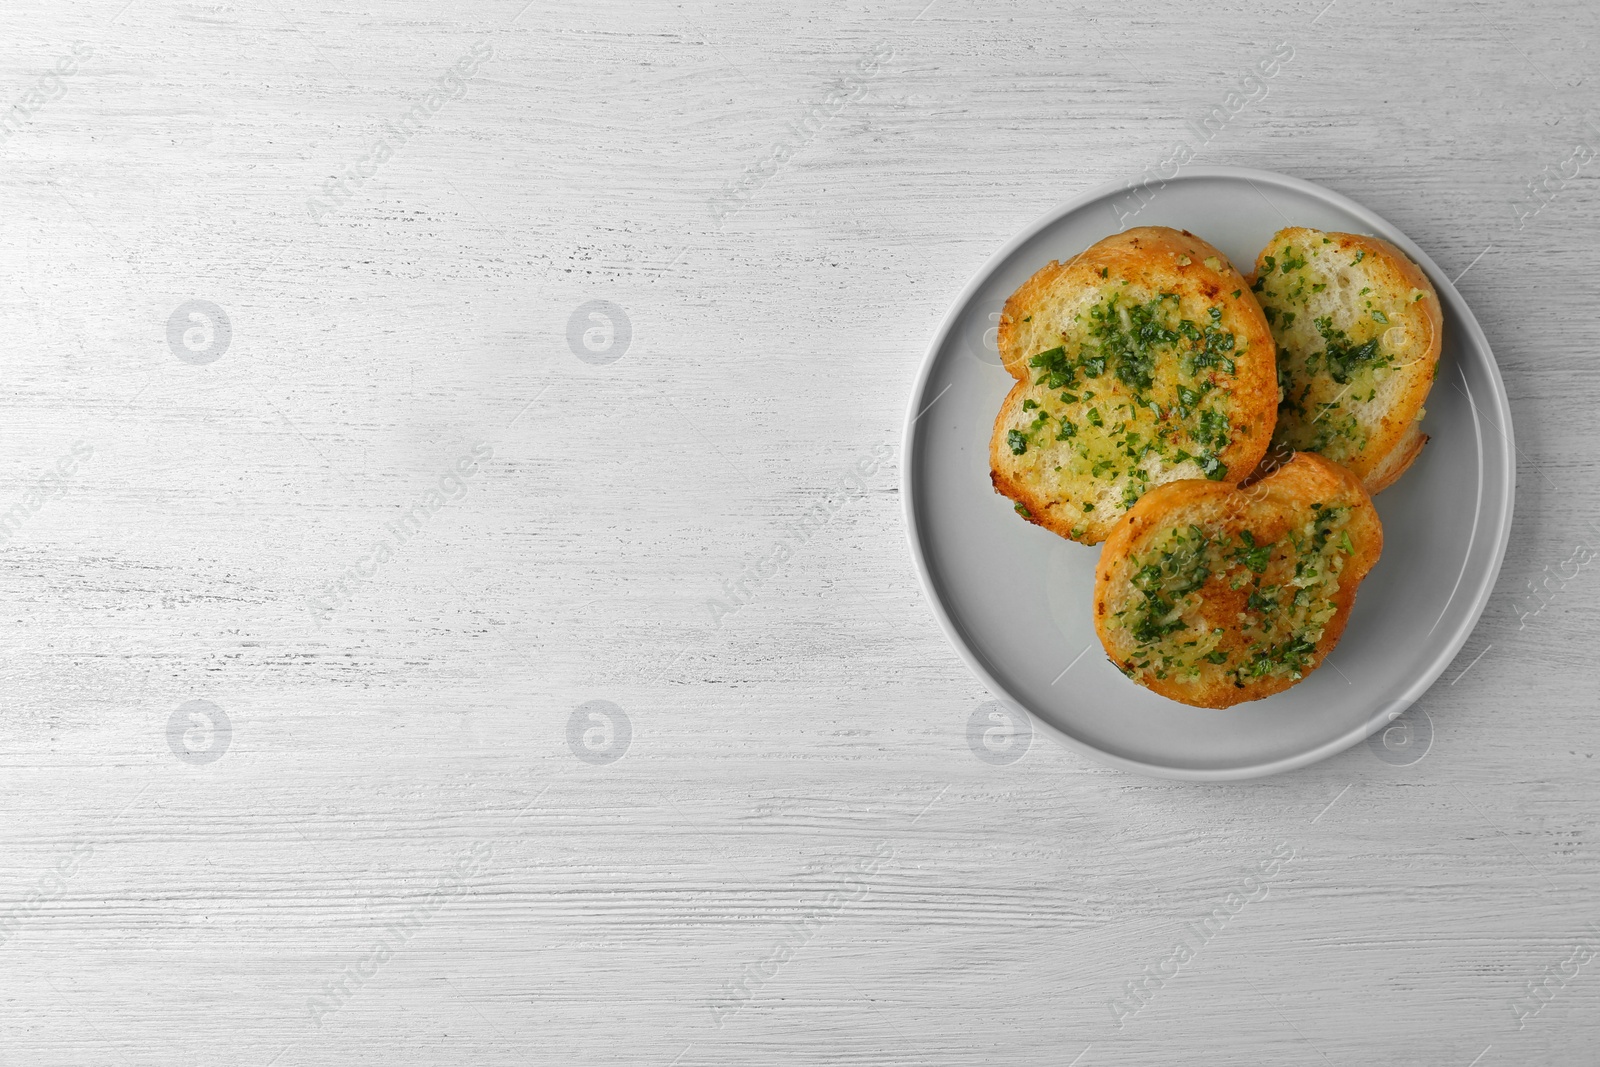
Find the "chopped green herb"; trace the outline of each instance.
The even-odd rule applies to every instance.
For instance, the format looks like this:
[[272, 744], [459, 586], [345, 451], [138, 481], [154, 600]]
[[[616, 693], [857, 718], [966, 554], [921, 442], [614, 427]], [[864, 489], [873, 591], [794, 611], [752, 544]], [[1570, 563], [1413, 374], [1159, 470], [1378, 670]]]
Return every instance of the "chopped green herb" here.
[[1262, 615], [1270, 614], [1277, 610], [1279, 604], [1272, 596], [1268, 595], [1266, 590], [1258, 589], [1252, 591], [1247, 598], [1246, 605], [1247, 611]]
[[1270, 559], [1272, 544], [1257, 545], [1252, 532], [1247, 529], [1242, 531], [1240, 535], [1241, 547], [1235, 550], [1233, 557], [1255, 574], [1263, 574]]
[[[1326, 348], [1322, 355], [1330, 374], [1338, 384], [1347, 384], [1352, 376], [1360, 370], [1364, 364], [1374, 363], [1381, 365], [1378, 339], [1374, 337], [1359, 345], [1353, 344], [1344, 331], [1333, 327], [1330, 316], [1322, 316], [1315, 319], [1315, 323], [1325, 342]], [[1312, 369], [1311, 359], [1308, 359], [1308, 370]]]

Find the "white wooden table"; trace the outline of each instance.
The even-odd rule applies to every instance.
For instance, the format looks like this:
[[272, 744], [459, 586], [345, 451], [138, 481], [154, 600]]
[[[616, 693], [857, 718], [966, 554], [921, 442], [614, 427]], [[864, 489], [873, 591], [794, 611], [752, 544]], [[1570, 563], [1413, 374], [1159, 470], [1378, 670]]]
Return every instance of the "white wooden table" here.
[[[1597, 618], [1596, 272], [1600, 272], [1600, 13], [1584, 3], [1218, 5], [1063, 5], [1027, 0], [782, 5], [131, 0], [9, 0], [0, 16], [0, 197], [7, 395], [0, 439], [5, 675], [0, 715], [0, 1064], [533, 1064], [1476, 1064], [1593, 1063], [1600, 1030]], [[941, 315], [972, 272], [1020, 226], [1091, 185], [1160, 167], [1183, 144], [1198, 161], [1272, 168], [1328, 184], [1390, 218], [1456, 276], [1496, 349], [1517, 418], [1519, 481], [1512, 549], [1484, 621], [1390, 750], [1364, 745], [1300, 773], [1222, 788], [1146, 780], [1092, 765], [1041, 735], [993, 753], [968, 725], [988, 697], [945, 643], [917, 586], [900, 521], [899, 430], [912, 377]]]

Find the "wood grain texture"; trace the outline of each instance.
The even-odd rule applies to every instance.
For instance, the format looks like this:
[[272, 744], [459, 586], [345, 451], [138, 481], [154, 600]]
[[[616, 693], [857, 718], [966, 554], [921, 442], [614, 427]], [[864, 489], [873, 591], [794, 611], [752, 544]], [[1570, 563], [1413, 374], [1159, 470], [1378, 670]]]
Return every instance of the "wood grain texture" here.
[[[1598, 13], [1583, 3], [1058, 6], [1034, 0], [666, 6], [489, 0], [470, 5], [11, 0], [0, 14], [0, 105], [26, 108], [0, 143], [7, 404], [0, 430], [0, 513], [23, 507], [0, 566], [5, 627], [0, 737], [1, 1064], [249, 1065], [478, 1063], [1530, 1064], [1590, 1063], [1600, 1030], [1600, 962], [1566, 963], [1599, 929], [1595, 694], [1600, 483], [1592, 280], [1600, 269]], [[1324, 183], [1387, 216], [1459, 279], [1497, 354], [1516, 416], [1519, 480], [1511, 552], [1483, 623], [1413, 716], [1432, 725], [1426, 757], [1402, 767], [1359, 747], [1297, 774], [1229, 787], [1156, 782], [1093, 766], [1041, 736], [1010, 765], [973, 757], [968, 719], [987, 697], [937, 630], [908, 559], [898, 497], [898, 435], [911, 380], [940, 318], [964, 282], [1015, 230], [1084, 188], [1158, 165], [1279, 41], [1295, 54], [1200, 150], [1197, 161], [1272, 168]], [[632, 733], [622, 759], [589, 763], [567, 741], [574, 709], [598, 699], [623, 709]], [[232, 334], [214, 363], [186, 363], [168, 339], [168, 318], [194, 299], [223, 308]], [[613, 363], [578, 359], [584, 329], [605, 349], [605, 323], [572, 315], [596, 299], [623, 308], [632, 337]], [[1177, 938], [1220, 907], [1228, 919], [1174, 975], [1162, 970]], [[1257, 900], [1226, 904], [1274, 849], [1289, 853]], [[372, 146], [421, 105], [415, 133], [375, 164]], [[227, 715], [224, 736], [174, 712], [197, 699]], [[450, 496], [399, 538], [385, 531], [443, 487]], [[445, 73], [482, 45], [493, 51], [456, 91]], [[576, 726], [601, 753], [621, 735], [586, 717]], [[476, 445], [493, 453], [458, 482], [442, 481]], [[307, 208], [355, 167], [332, 211]], [[1137, 1012], [1113, 1008], [1150, 967]], [[708, 607], [743, 581], [737, 612]]]

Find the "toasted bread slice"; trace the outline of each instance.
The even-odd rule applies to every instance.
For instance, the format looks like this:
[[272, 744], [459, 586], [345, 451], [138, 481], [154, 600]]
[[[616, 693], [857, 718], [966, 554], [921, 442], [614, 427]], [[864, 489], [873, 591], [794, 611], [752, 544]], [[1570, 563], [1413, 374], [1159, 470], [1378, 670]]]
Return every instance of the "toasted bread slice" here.
[[1421, 269], [1390, 243], [1377, 238], [1293, 227], [1279, 231], [1259, 256], [1251, 281], [1277, 343], [1280, 401], [1271, 454], [1281, 460], [1292, 450], [1317, 452], [1353, 470], [1373, 494], [1390, 485], [1417, 458], [1426, 439], [1420, 427], [1424, 403], [1435, 378], [1442, 340], [1442, 316], [1437, 294]]
[[1248, 488], [1195, 480], [1166, 484], [1145, 495], [1124, 517], [1105, 544], [1096, 573], [1094, 616], [1097, 633], [1111, 661], [1133, 680], [1170, 699], [1197, 707], [1224, 708], [1286, 690], [1319, 666], [1341, 636], [1360, 583], [1377, 561], [1382, 547], [1382, 526], [1369, 496], [1352, 472], [1315, 454], [1299, 453], [1273, 473]]
[[1273, 345], [1267, 324], [1245, 281], [1218, 250], [1187, 232], [1148, 226], [1108, 237], [1065, 264], [1054, 262], [1039, 270], [1007, 300], [998, 328], [998, 346], [1006, 367], [1019, 381], [1002, 403], [989, 448], [993, 486], [1028, 520], [1084, 544], [1100, 543], [1127, 509], [1150, 487], [1178, 479], [1207, 478], [1234, 484], [1256, 468], [1270, 440], [1277, 399]]

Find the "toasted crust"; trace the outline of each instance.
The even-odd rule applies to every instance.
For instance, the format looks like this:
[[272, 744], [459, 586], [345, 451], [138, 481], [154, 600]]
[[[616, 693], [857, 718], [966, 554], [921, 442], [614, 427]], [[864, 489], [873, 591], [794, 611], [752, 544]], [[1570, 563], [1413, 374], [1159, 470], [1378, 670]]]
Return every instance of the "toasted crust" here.
[[[1106, 542], [1095, 574], [1094, 615], [1096, 631], [1111, 661], [1135, 681], [1168, 698], [1191, 706], [1221, 709], [1284, 691], [1320, 665], [1341, 637], [1359, 585], [1381, 555], [1382, 527], [1369, 495], [1352, 472], [1315, 454], [1302, 453], [1249, 488], [1199, 481], [1175, 482], [1150, 491], [1126, 514]], [[1138, 637], [1140, 619], [1152, 618], [1150, 587], [1167, 597], [1173, 609], [1159, 619], [1181, 619], [1183, 625], [1151, 642]], [[1163, 576], [1162, 559], [1176, 559], [1177, 586], [1153, 585], [1151, 565]], [[1203, 546], [1192, 555], [1169, 554], [1172, 545]], [[1262, 674], [1251, 674], [1263, 654], [1269, 658]], [[1190, 529], [1199, 529], [1207, 540], [1196, 540]], [[1174, 658], [1162, 659], [1165, 649], [1175, 649]], [[1296, 595], [1302, 591], [1308, 603], [1302, 608]], [[1271, 667], [1276, 654], [1287, 662]]]
[[[1018, 379], [997, 416], [989, 450], [994, 489], [1020, 505], [1018, 514], [1065, 537], [1090, 545], [1103, 541], [1132, 500], [1151, 487], [1175, 480], [1210, 477], [1232, 485], [1255, 469], [1270, 442], [1277, 401], [1274, 350], [1268, 325], [1243, 276], [1213, 246], [1189, 233], [1161, 227], [1140, 227], [1103, 239], [1067, 263], [1052, 262], [1034, 274], [1007, 300], [998, 325], [998, 348], [1007, 370]], [[1129, 384], [1113, 354], [1096, 376], [1080, 368], [1071, 387], [1054, 386], [1030, 359], [1060, 349], [1068, 361], [1110, 351], [1099, 331], [1108, 320], [1095, 318], [1113, 306], [1122, 330], [1148, 346], [1154, 383], [1141, 391]], [[1192, 346], [1210, 346], [1211, 340], [1147, 340], [1127, 314], [1148, 304], [1168, 327], [1227, 335], [1229, 347], [1221, 363], [1194, 364]], [[1199, 422], [1205, 409], [1226, 417], [1220, 437], [1202, 438], [1216, 424]], [[1199, 392], [1204, 400], [1179, 406], [1179, 386]], [[1029, 437], [1022, 452], [1017, 452], [1013, 432]]]
[[[1436, 374], [1443, 336], [1442, 314], [1436, 293], [1424, 272], [1395, 246], [1379, 238], [1293, 227], [1279, 231], [1259, 256], [1250, 282], [1267, 314], [1277, 344], [1281, 399], [1271, 453], [1281, 459], [1294, 450], [1315, 451], [1353, 470], [1373, 494], [1390, 485], [1414, 462], [1427, 438], [1418, 424]], [[1350, 352], [1376, 339], [1375, 359], [1343, 363], [1343, 382], [1335, 377], [1326, 354], [1340, 343]], [[1304, 261], [1304, 266], [1286, 272], [1286, 264]], [[1324, 324], [1340, 334], [1325, 333]]]
[[1370, 494], [1375, 494], [1389, 487], [1403, 475], [1417, 459], [1429, 438], [1422, 432], [1418, 421], [1412, 420], [1406, 428], [1400, 439], [1379, 464], [1367, 473], [1364, 480], [1364, 486]]

